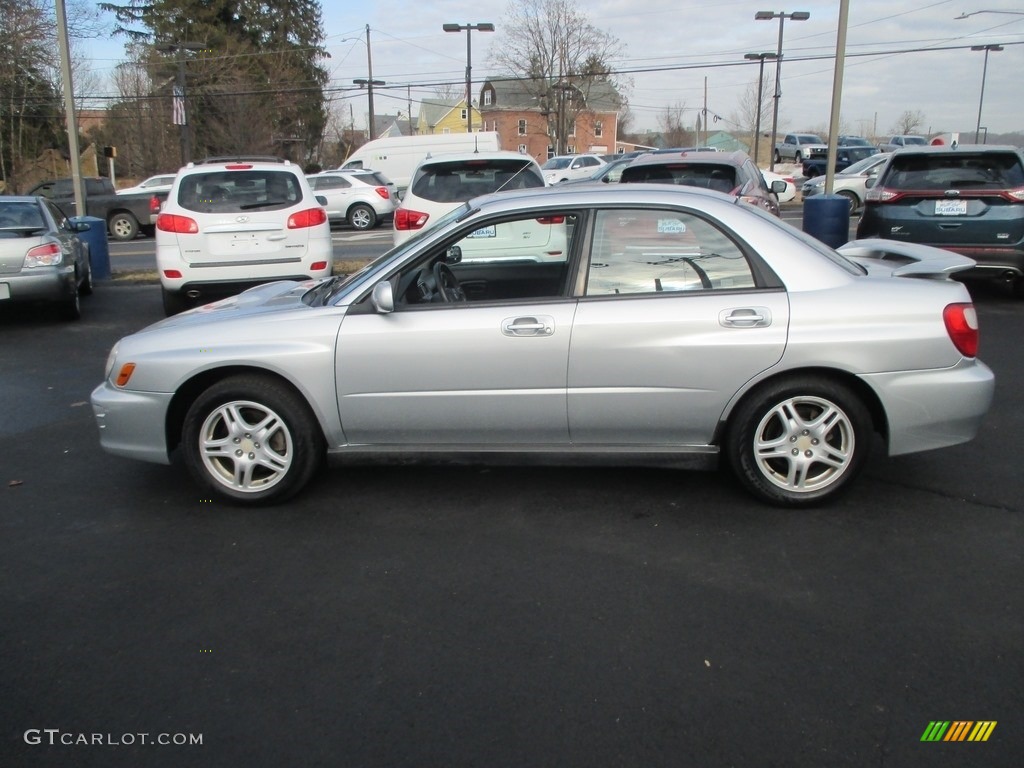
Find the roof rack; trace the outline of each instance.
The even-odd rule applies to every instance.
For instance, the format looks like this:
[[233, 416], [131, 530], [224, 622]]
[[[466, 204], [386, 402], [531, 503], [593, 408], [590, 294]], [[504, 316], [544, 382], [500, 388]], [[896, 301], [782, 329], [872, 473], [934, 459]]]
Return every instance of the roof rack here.
[[273, 156], [235, 155], [219, 156], [207, 157], [200, 161], [196, 161], [196, 164], [205, 164], [235, 162], [268, 162], [286, 164], [290, 164], [290, 161], [279, 157]]

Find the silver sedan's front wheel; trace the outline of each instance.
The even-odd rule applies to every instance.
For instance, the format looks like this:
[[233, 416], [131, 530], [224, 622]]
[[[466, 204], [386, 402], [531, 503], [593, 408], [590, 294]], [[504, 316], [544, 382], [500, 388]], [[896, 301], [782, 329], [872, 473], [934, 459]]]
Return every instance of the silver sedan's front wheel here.
[[843, 490], [860, 470], [870, 449], [871, 423], [869, 414], [857, 396], [845, 386], [828, 380], [809, 379], [773, 385], [747, 399], [733, 415], [727, 449], [731, 463], [745, 486], [757, 496], [772, 503], [787, 506], [802, 506], [827, 500]]
[[183, 452], [190, 471], [199, 482], [224, 499], [246, 503], [265, 503], [281, 501], [298, 491], [308, 482], [322, 455], [319, 427], [305, 403], [289, 388], [279, 381], [259, 376], [239, 376], [226, 379], [212, 386], [198, 398], [189, 410], [183, 426]]

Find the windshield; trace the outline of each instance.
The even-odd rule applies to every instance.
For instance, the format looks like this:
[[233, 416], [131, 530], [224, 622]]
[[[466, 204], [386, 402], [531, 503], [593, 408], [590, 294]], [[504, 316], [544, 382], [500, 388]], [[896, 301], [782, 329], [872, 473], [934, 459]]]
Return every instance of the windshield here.
[[563, 169], [568, 167], [572, 161], [572, 157], [556, 157], [547, 161], [542, 167], [543, 170], [550, 170]]
[[432, 235], [435, 231], [452, 221], [457, 220], [472, 213], [468, 205], [464, 203], [438, 218], [432, 226], [421, 230], [404, 242], [369, 261], [354, 272], [329, 278], [313, 287], [303, 295], [302, 302], [315, 306], [324, 306], [330, 303], [350, 286], [357, 284], [366, 276], [374, 272], [382, 265], [396, 258], [400, 258], [410, 250], [416, 247], [420, 240]]
[[873, 167], [877, 164], [884, 162], [884, 158], [879, 158], [876, 154], [852, 164], [841, 172], [842, 175], [854, 175], [859, 174]]

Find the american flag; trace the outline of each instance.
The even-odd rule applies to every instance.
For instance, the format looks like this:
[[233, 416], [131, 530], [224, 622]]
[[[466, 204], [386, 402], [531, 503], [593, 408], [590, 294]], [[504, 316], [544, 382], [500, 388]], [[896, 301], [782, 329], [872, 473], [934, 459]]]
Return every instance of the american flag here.
[[186, 125], [184, 94], [183, 89], [178, 86], [174, 86], [173, 90], [172, 107], [172, 124], [177, 125]]

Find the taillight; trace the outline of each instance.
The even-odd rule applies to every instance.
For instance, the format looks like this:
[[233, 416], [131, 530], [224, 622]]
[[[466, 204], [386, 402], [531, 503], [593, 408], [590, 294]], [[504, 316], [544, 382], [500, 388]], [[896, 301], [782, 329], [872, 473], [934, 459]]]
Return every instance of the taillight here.
[[420, 229], [425, 225], [429, 218], [429, 214], [400, 207], [394, 212], [394, 228], [397, 230], [416, 230]]
[[250, 164], [229, 164], [225, 166], [225, 170], [247, 170], [252, 169], [253, 166]]
[[972, 303], [959, 303], [946, 306], [943, 312], [943, 317], [947, 332], [958, 351], [968, 357], [975, 357], [977, 353], [979, 337], [977, 313]]
[[390, 193], [388, 188], [382, 186], [375, 188], [375, 192], [382, 198], [386, 200], [390, 199]]
[[172, 233], [183, 234], [194, 234], [200, 232], [196, 221], [188, 217], [179, 215], [162, 213], [158, 216], [156, 225], [158, 230]]
[[1013, 202], [1024, 202], [1024, 187], [1013, 189], [1006, 191], [1006, 196]]
[[150, 197], [149, 205], [150, 214], [159, 213], [162, 204], [160, 199], [156, 195]]
[[891, 202], [902, 196], [901, 192], [896, 191], [882, 187], [876, 187], [869, 189], [866, 195], [866, 200], [872, 202], [884, 203]]
[[328, 264], [326, 261], [318, 261], [311, 264], [310, 271], [321, 271], [327, 268]]
[[183, 277], [183, 276], [180, 270], [172, 269], [164, 270], [164, 276], [170, 279], [179, 279]]
[[550, 225], [563, 224], [565, 220], [564, 215], [553, 215], [555, 216], [540, 217], [535, 220], [540, 224], [546, 224]]
[[62, 260], [62, 252], [58, 244], [52, 243], [48, 243], [31, 248], [27, 253], [24, 262], [25, 267], [48, 266], [52, 266], [59, 265]]
[[327, 215], [325, 210], [321, 207], [316, 207], [297, 212], [289, 216], [287, 223], [288, 229], [295, 229], [306, 228], [320, 225], [327, 221]]

